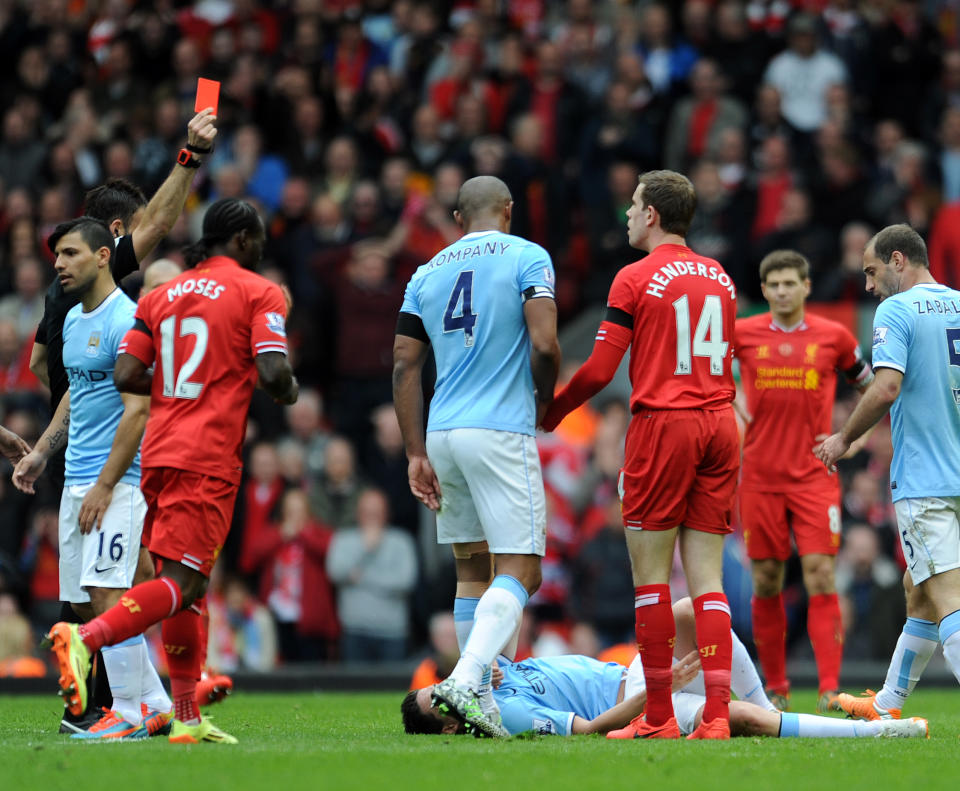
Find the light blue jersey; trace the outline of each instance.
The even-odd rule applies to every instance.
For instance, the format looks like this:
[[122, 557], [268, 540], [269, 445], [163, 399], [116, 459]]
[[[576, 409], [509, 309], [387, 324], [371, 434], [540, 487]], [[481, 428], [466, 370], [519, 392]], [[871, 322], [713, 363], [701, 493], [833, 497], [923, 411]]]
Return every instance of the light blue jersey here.
[[409, 282], [401, 311], [419, 316], [432, 345], [438, 374], [430, 409], [427, 431], [467, 428], [493, 429], [535, 435], [536, 407], [530, 361], [531, 346], [523, 314], [523, 303], [529, 298], [554, 296], [554, 272], [550, 256], [542, 247], [519, 237], [494, 231], [472, 232], [450, 245], [417, 270]]
[[539, 659], [530, 659], [517, 663], [506, 662], [502, 657], [498, 660], [504, 675], [503, 683], [493, 693], [500, 709], [504, 727], [513, 735], [526, 731], [544, 734], [570, 735], [574, 716], [592, 720], [617, 704], [618, 694], [627, 669], [617, 663], [604, 663], [580, 654]]
[[939, 284], [921, 284], [884, 300], [877, 309], [874, 320], [872, 366], [892, 368], [903, 373], [901, 392], [891, 408], [893, 455], [890, 475], [893, 500], [933, 496], [960, 496], [960, 292]]
[[[75, 305], [67, 314], [63, 330], [63, 362], [68, 377], [71, 410], [66, 458], [65, 482], [68, 486], [95, 482], [107, 459], [124, 409], [121, 397], [114, 384], [113, 373], [119, 346], [125, 334], [134, 324], [135, 304], [118, 287], [93, 311], [84, 313], [82, 304]], [[136, 486], [140, 483], [140, 451], [120, 481]]]

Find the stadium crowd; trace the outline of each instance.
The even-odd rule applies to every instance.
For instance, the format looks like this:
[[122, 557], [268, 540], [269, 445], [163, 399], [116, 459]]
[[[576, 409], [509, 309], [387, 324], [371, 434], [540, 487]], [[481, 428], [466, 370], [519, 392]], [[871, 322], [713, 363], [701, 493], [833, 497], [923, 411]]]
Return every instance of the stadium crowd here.
[[[0, 399], [4, 425], [33, 443], [49, 417], [46, 394], [27, 366], [53, 263], [45, 242], [54, 225], [81, 212], [84, 192], [110, 178], [129, 178], [151, 195], [171, 168], [192, 110], [197, 75], [222, 80], [217, 145], [180, 220], [152, 257], [183, 261], [179, 249], [197, 237], [203, 210], [219, 197], [243, 197], [257, 204], [267, 225], [266, 275], [289, 286], [295, 299], [287, 330], [301, 391], [298, 403], [281, 408], [259, 391], [250, 410], [245, 474], [231, 536], [218, 563], [210, 598], [210, 664], [228, 670], [314, 660], [392, 660], [420, 654], [430, 637], [440, 655], [449, 644], [449, 624], [434, 614], [450, 605], [454, 580], [451, 559], [435, 552], [431, 520], [409, 493], [403, 444], [390, 398], [395, 319], [411, 272], [460, 235], [451, 212], [464, 178], [485, 173], [503, 178], [515, 198], [512, 232], [546, 246], [557, 266], [557, 299], [562, 325], [603, 302], [616, 271], [637, 256], [627, 245], [625, 213], [641, 171], [662, 166], [689, 173], [700, 199], [688, 245], [720, 261], [738, 285], [741, 313], [761, 310], [758, 261], [774, 248], [798, 249], [812, 262], [813, 300], [846, 310], [865, 300], [859, 254], [876, 228], [906, 221], [928, 238], [933, 276], [955, 287], [960, 280], [960, 10], [954, 2], [890, 0], [691, 0], [673, 3], [573, 0], [335, 1], [0, 0], [0, 118]], [[601, 398], [540, 440], [548, 502], [548, 549], [524, 641], [527, 651], [592, 653], [633, 639], [632, 586], [616, 489], [628, 417], [625, 399]], [[888, 489], [889, 427], [884, 423], [857, 456], [841, 464], [843, 541], [836, 574], [844, 610], [847, 658], [887, 658], [903, 621], [902, 569]], [[0, 477], [0, 673], [21, 671], [34, 639], [58, 614], [56, 491], [30, 498], [13, 490], [8, 468]], [[738, 632], [748, 638], [750, 582], [738, 537], [729, 540], [725, 579]], [[798, 565], [792, 564], [786, 590], [794, 655], [809, 654]], [[834, 417], [839, 426], [856, 400], [844, 391]]]

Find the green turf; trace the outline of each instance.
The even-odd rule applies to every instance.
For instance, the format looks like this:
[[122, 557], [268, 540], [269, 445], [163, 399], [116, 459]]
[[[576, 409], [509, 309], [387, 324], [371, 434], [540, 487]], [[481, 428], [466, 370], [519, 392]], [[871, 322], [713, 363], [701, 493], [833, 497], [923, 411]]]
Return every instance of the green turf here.
[[[646, 791], [732, 789], [736, 791], [791, 791], [795, 789], [905, 789], [925, 791], [947, 786], [945, 769], [954, 763], [960, 730], [960, 691], [928, 689], [915, 693], [907, 713], [927, 716], [931, 724], [931, 740], [850, 739], [834, 740], [743, 738], [725, 742], [623, 742], [594, 737], [544, 737], [496, 741], [460, 737], [404, 736], [398, 714], [401, 694], [239, 694], [210, 710], [218, 724], [242, 742], [236, 748], [209, 744], [186, 747], [170, 745], [162, 738], [130, 743], [80, 743], [52, 732], [59, 718], [57, 697], [0, 697], [0, 790], [21, 791], [64, 789], [90, 791], [213, 791], [217, 789], [256, 789], [260, 791], [292, 791], [296, 789], [518, 789], [642, 789]], [[812, 711], [815, 694], [801, 691], [794, 694], [794, 710]]]

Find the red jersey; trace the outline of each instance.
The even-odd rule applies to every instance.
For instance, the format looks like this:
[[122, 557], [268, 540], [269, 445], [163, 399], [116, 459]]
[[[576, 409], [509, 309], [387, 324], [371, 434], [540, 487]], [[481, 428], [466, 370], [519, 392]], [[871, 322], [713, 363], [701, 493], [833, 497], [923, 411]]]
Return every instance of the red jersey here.
[[769, 312], [736, 321], [735, 353], [740, 365], [741, 379], [752, 421], [747, 426], [744, 442], [741, 486], [760, 491], [782, 491], [784, 486], [817, 484], [829, 481], [827, 470], [812, 452], [818, 436], [832, 433], [832, 409], [835, 397], [837, 369], [845, 373], [852, 384], [865, 379], [870, 371], [852, 334], [840, 324], [808, 313], [798, 327], [788, 332], [775, 324]]
[[265, 352], [287, 352], [285, 329], [286, 303], [279, 286], [219, 255], [206, 260], [143, 297], [138, 304], [135, 324], [119, 346], [119, 352], [131, 354], [148, 366], [156, 363], [152, 386], [150, 412], [142, 448], [142, 467], [171, 467], [238, 483], [242, 474], [241, 451], [251, 397], [258, 378], [254, 357]]
[[715, 409], [731, 404], [735, 395], [735, 386], [731, 370], [736, 303], [736, 290], [732, 280], [717, 261], [698, 255], [684, 245], [662, 244], [645, 258], [618, 271], [610, 290], [606, 320], [632, 329], [629, 371], [632, 386], [631, 411], [635, 413], [642, 409]]

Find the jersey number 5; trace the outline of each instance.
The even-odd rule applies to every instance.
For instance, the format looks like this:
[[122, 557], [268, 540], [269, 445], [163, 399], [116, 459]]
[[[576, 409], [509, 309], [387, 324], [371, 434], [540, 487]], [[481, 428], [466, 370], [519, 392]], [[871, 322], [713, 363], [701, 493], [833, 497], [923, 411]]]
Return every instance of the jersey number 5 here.
[[[163, 320], [160, 325], [161, 337], [161, 358], [163, 381], [163, 396], [186, 399], [198, 399], [204, 384], [189, 381], [189, 377], [196, 371], [204, 357], [208, 343], [209, 334], [206, 322], [201, 317], [188, 317], [181, 320], [178, 334], [177, 329], [177, 316], [173, 315]], [[174, 372], [176, 339], [194, 335], [196, 339], [193, 350], [178, 372]]]
[[[478, 315], [472, 312], [472, 294], [474, 271], [470, 269], [460, 272], [452, 291], [443, 315], [443, 329], [444, 333], [459, 331], [463, 330], [465, 347], [472, 347], [474, 343], [473, 329]], [[459, 305], [460, 311], [459, 315], [454, 315]]]
[[723, 320], [721, 300], [718, 295], [707, 295], [693, 335], [692, 348], [690, 343], [691, 323], [688, 296], [684, 295], [672, 303], [675, 311], [677, 336], [677, 362], [675, 375], [688, 375], [692, 373], [692, 356], [710, 358], [710, 375], [723, 375], [724, 360], [729, 344], [723, 340]]

